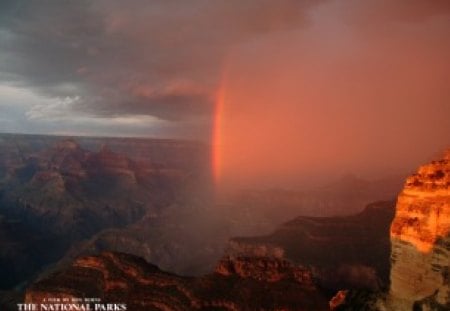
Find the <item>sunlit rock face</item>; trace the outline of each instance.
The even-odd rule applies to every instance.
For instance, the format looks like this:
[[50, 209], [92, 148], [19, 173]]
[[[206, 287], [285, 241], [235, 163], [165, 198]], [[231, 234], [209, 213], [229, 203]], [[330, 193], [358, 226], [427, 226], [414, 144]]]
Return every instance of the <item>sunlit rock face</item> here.
[[420, 167], [417, 173], [408, 178], [402, 191], [398, 198], [395, 217], [391, 227], [391, 240], [392, 246], [391, 259], [392, 263], [391, 272], [391, 285], [388, 303], [391, 310], [450, 310], [450, 304], [450, 188], [450, 150], [448, 150], [442, 159]]

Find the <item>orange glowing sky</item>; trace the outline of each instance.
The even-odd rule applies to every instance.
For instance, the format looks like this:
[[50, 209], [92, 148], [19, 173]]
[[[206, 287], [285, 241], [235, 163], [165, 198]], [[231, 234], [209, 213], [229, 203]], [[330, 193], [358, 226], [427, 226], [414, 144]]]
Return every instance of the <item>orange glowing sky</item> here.
[[450, 68], [450, 40], [450, 22], [439, 15], [413, 22], [388, 22], [374, 21], [374, 25], [352, 26], [356, 22], [343, 11], [337, 14], [339, 3], [315, 9], [311, 27], [270, 34], [234, 48], [228, 59], [227, 70], [217, 91], [213, 141], [214, 150], [213, 165], [216, 181], [221, 185], [250, 187], [294, 185], [298, 182], [315, 183], [318, 176], [335, 177], [349, 172], [374, 179], [384, 175], [408, 172], [450, 143], [450, 110], [448, 85]]

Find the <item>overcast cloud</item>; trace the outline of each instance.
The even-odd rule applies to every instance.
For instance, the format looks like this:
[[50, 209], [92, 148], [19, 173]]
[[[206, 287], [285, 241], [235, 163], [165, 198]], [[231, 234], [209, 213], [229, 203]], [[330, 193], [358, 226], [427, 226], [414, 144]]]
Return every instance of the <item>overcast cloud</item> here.
[[[45, 119], [41, 126], [48, 128], [49, 122], [58, 128], [57, 119], [81, 121], [80, 117], [100, 118], [100, 123], [110, 118], [113, 126], [117, 117], [151, 116], [160, 120], [169, 121], [163, 129], [161, 123], [153, 122], [153, 135], [157, 132], [164, 136], [172, 134], [204, 139], [208, 137], [215, 90], [217, 85], [224, 56], [235, 46], [271, 32], [304, 26], [308, 6], [315, 1], [268, 0], [248, 1], [211, 1], [205, 0], [179, 1], [23, 1], [1, 1], [0, 14], [0, 84], [31, 90], [41, 100], [39, 105], [27, 105], [26, 119], [34, 120], [27, 130], [39, 131], [37, 120]], [[2, 96], [1, 102], [5, 106], [6, 98]], [[79, 131], [87, 129], [81, 123]], [[62, 130], [78, 131], [74, 128]]]

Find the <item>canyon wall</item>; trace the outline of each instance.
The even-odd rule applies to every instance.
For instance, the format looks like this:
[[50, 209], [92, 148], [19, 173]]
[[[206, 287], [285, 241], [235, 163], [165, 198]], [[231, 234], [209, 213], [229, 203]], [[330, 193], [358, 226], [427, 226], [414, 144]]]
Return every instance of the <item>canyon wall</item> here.
[[390, 292], [387, 300], [388, 310], [450, 310], [450, 189], [450, 150], [447, 151], [443, 159], [432, 162], [419, 168], [418, 172], [407, 179], [403, 190], [399, 196], [396, 207], [396, 215], [391, 226], [391, 243], [392, 247], [391, 258], [391, 281]]

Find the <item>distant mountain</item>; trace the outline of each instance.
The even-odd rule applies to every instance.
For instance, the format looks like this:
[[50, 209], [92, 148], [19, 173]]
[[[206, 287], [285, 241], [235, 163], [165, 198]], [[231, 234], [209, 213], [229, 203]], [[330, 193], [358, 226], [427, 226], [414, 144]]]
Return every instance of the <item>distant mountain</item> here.
[[382, 179], [370, 181], [359, 178], [353, 175], [345, 175], [340, 179], [322, 187], [306, 191], [297, 191], [280, 189], [264, 190], [244, 190], [239, 192], [222, 204], [221, 209], [228, 213], [234, 227], [233, 232], [238, 235], [247, 236], [258, 235], [271, 232], [280, 225], [300, 215], [318, 217], [316, 216], [326, 217], [348, 215], [353, 215], [362, 211], [364, 207], [373, 202], [394, 200], [400, 191], [404, 177], [400, 176], [393, 176]]
[[139, 219], [150, 209], [156, 209], [165, 205], [172, 196], [170, 189], [176, 181], [175, 175], [166, 175], [164, 171], [147, 165], [140, 165], [126, 157], [113, 152], [104, 147], [98, 152], [85, 151], [73, 140], [65, 140], [57, 143], [53, 148], [35, 153], [26, 158], [21, 166], [14, 168], [4, 180], [3, 193], [1, 198], [2, 214], [26, 221], [27, 226], [52, 231], [56, 234], [69, 235], [75, 238], [86, 238], [104, 227], [123, 226]]
[[204, 164], [209, 163], [210, 149], [208, 145], [200, 142], [192, 141], [168, 139], [134, 138], [66, 136], [28, 135], [20, 134], [0, 134], [0, 169], [4, 164], [3, 160], [7, 158], [13, 162], [19, 162], [30, 154], [53, 148], [59, 142], [65, 140], [74, 140], [84, 149], [92, 152], [96, 152], [105, 144], [111, 151], [126, 156], [136, 162], [154, 165], [161, 165], [167, 168], [187, 170], [193, 172], [207, 173], [209, 166]]

